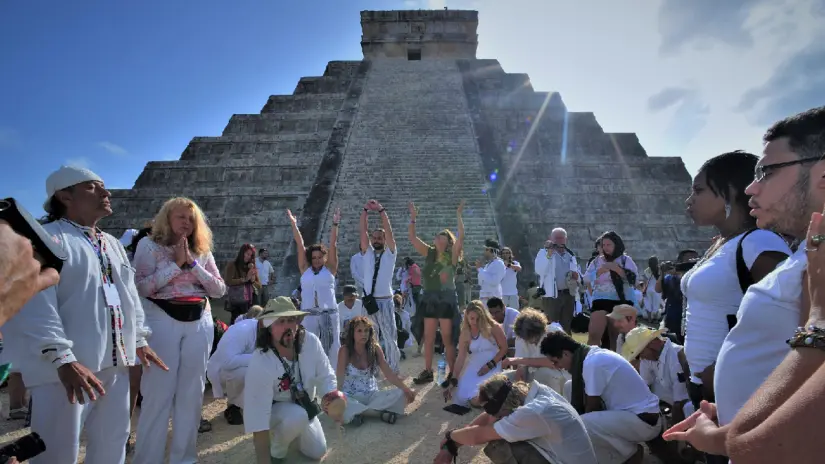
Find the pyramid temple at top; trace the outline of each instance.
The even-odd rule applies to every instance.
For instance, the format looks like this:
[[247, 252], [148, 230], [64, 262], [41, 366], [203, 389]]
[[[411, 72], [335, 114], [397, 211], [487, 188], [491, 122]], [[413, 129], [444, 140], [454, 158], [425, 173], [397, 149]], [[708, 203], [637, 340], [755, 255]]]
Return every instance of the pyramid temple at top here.
[[[398, 266], [406, 255], [416, 257], [407, 236], [409, 200], [419, 207], [417, 234], [428, 242], [442, 228], [456, 229], [455, 211], [460, 199], [465, 199], [465, 254], [471, 262], [482, 255], [485, 238], [497, 238], [512, 249], [525, 268], [520, 277], [520, 286], [534, 279], [532, 260], [554, 227], [564, 227], [569, 233], [569, 246], [585, 261], [591, 254], [594, 240], [604, 231], [615, 230], [625, 239], [627, 251], [643, 268], [650, 255], [672, 260], [680, 248], [704, 249], [709, 234], [692, 225], [683, 208], [692, 180], [680, 157], [649, 157], [634, 133], [605, 133], [591, 112], [568, 112], [559, 93], [534, 91], [526, 74], [506, 73], [496, 59], [476, 59], [478, 12], [453, 10], [361, 11], [363, 61], [330, 61], [322, 77], [301, 77], [292, 95], [271, 95], [259, 114], [233, 114], [221, 136], [193, 138], [178, 161], [149, 162], [131, 190], [113, 190], [113, 214], [103, 225], [114, 234], [150, 219], [168, 197], [191, 196], [206, 212], [215, 237], [215, 257], [221, 267], [235, 256], [242, 243], [269, 248], [281, 295], [297, 286], [298, 269], [286, 208], [296, 213], [306, 243], [328, 242], [333, 211], [340, 206], [343, 215], [339, 238], [339, 285], [350, 283], [349, 258], [358, 251], [358, 222], [363, 203], [374, 197], [388, 210], [399, 249]], [[379, 217], [371, 213], [370, 226], [378, 226]]]

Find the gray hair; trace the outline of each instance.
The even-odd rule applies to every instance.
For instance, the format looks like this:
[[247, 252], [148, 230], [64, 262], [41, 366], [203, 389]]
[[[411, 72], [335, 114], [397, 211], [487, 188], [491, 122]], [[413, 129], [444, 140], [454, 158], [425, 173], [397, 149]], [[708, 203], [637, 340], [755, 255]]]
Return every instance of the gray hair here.
[[557, 232], [559, 232], [563, 234], [566, 239], [567, 235], [567, 231], [564, 228], [558, 227], [556, 228], [554, 228], [551, 232], [551, 236]]

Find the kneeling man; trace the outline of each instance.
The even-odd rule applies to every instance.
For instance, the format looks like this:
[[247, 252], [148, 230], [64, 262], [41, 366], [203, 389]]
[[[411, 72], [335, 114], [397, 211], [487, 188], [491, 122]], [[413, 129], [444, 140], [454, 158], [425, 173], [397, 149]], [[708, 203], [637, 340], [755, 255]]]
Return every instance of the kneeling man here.
[[486, 444], [484, 451], [493, 464], [597, 464], [596, 456], [580, 417], [568, 402], [560, 395], [551, 389], [537, 382], [511, 382], [505, 374], [497, 374], [481, 384], [478, 397], [485, 411], [468, 426], [460, 429], [448, 431], [434, 464], [448, 464], [457, 456], [459, 446]]
[[573, 378], [565, 386], [565, 393], [569, 392], [570, 403], [580, 413], [594, 448], [599, 464], [643, 463], [643, 450], [641, 443], [654, 439], [662, 430], [662, 420], [659, 407], [659, 399], [650, 390], [639, 374], [627, 360], [613, 351], [580, 344], [564, 332], [550, 332], [541, 343], [541, 354], [546, 357], [558, 368], [567, 370]]
[[[304, 330], [298, 323], [307, 313], [296, 309], [291, 300], [285, 296], [269, 301], [266, 308], [259, 317], [262, 326], [258, 331], [255, 349], [250, 360], [245, 380], [243, 413], [245, 433], [252, 433], [257, 464], [285, 461], [289, 445], [297, 439], [301, 453], [312, 460], [320, 460], [327, 451], [326, 439], [317, 415], [322, 411], [327, 412], [333, 402], [340, 403], [335, 373], [317, 336]], [[333, 420], [340, 423], [343, 418], [343, 408], [336, 404]], [[323, 397], [321, 406], [316, 402], [319, 396]]]
[[223, 335], [218, 343], [215, 351], [207, 362], [207, 377], [212, 385], [212, 391], [215, 398], [227, 397], [227, 408], [224, 412], [224, 416], [228, 423], [234, 425], [243, 424], [242, 408], [245, 376], [255, 345], [258, 328], [260, 324], [257, 319], [245, 319], [232, 324]]

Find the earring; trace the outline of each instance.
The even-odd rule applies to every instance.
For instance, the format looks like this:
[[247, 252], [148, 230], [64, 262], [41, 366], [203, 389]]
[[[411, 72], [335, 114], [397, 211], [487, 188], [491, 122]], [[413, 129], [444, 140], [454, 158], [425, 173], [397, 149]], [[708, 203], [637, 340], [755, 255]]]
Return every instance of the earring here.
[[731, 213], [731, 207], [729, 203], [726, 203], [725, 206], [725, 217], [726, 219], [730, 217]]

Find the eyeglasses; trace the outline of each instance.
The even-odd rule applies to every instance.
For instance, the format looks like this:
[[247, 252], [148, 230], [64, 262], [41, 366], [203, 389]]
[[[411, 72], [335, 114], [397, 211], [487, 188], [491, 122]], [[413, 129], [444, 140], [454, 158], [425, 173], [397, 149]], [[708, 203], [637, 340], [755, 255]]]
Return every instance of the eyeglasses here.
[[757, 165], [755, 168], [754, 177], [756, 182], [760, 182], [769, 174], [773, 171], [786, 167], [812, 162], [817, 162], [823, 160], [823, 156], [819, 156], [815, 157], [811, 157], [803, 158], [792, 161], [785, 162], [766, 165]]

